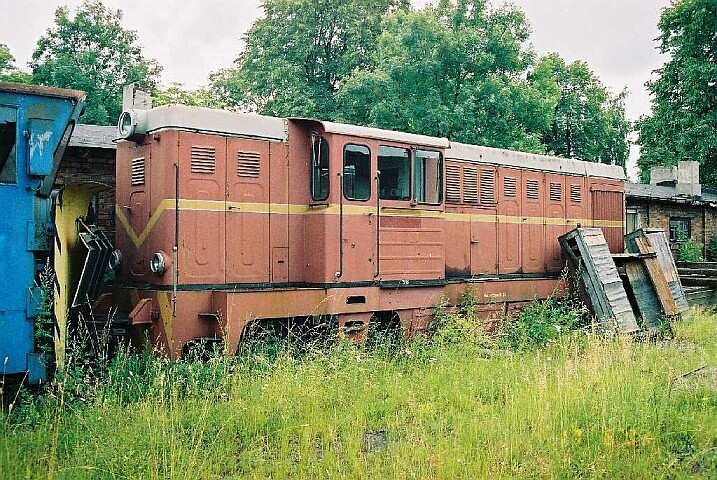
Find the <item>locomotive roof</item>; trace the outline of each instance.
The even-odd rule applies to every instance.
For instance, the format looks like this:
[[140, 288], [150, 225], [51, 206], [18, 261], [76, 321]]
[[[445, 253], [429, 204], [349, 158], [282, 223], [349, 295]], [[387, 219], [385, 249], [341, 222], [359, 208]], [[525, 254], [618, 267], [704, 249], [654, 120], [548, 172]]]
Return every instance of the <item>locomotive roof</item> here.
[[446, 138], [429, 136], [362, 126], [324, 121], [306, 118], [290, 118], [290, 120], [315, 122], [321, 125], [326, 133], [330, 133], [381, 140], [391, 141], [415, 145], [438, 148], [448, 148], [451, 142]]
[[208, 133], [224, 134], [282, 141], [286, 141], [288, 137], [286, 123], [284, 119], [248, 113], [238, 113], [217, 109], [171, 104], [146, 110], [147, 120], [146, 129], [148, 133], [154, 131], [167, 128], [187, 130]]
[[625, 174], [623, 168], [617, 165], [611, 165], [521, 152], [503, 149], [450, 142], [450, 148], [445, 151], [446, 159], [451, 159], [479, 163], [485, 163], [503, 166], [508, 166], [560, 173], [569, 174], [600, 177], [619, 180], [625, 180]]
[[0, 82], [0, 92], [6, 92], [33, 95], [48, 96], [52, 97], [72, 99], [78, 101], [84, 100], [86, 96], [85, 92], [77, 90], [64, 89], [53, 87], [14, 83], [4, 82]]

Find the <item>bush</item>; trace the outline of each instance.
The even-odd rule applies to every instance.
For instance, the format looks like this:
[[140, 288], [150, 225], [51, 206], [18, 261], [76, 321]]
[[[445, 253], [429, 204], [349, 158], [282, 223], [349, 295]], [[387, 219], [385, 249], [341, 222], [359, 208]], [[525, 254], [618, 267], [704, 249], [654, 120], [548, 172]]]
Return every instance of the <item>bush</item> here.
[[703, 250], [703, 244], [695, 241], [690, 238], [681, 242], [678, 249], [679, 258], [681, 261], [692, 262], [700, 262], [704, 261]]
[[707, 248], [707, 257], [708, 261], [712, 261], [713, 262], [717, 261], [717, 232], [713, 232], [711, 240]]

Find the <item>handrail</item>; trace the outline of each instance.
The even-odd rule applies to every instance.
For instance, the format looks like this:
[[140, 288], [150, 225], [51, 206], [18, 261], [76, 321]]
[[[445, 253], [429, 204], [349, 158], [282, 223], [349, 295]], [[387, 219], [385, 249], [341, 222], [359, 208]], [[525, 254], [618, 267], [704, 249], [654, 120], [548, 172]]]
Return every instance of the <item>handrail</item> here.
[[378, 170], [375, 178], [376, 182], [376, 253], [374, 278], [378, 277], [380, 272], [380, 177], [380, 170]]
[[344, 204], [343, 200], [344, 196], [343, 191], [343, 178], [341, 172], [336, 172], [339, 179], [340, 210], [339, 213], [339, 270], [335, 274], [336, 280], [340, 279], [342, 275], [343, 269], [343, 204]]

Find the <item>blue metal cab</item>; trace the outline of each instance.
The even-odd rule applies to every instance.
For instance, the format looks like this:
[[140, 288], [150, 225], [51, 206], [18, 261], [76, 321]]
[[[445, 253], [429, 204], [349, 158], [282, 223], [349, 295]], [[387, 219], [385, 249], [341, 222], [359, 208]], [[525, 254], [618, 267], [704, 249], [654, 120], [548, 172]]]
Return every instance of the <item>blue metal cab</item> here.
[[0, 315], [0, 374], [27, 373], [29, 383], [35, 383], [45, 377], [45, 368], [35, 347], [34, 334], [34, 322], [39, 294], [36, 284], [37, 273], [42, 269], [52, 250], [54, 231], [52, 223], [50, 194], [65, 148], [84, 105], [85, 93], [80, 91], [0, 82], [0, 210]]

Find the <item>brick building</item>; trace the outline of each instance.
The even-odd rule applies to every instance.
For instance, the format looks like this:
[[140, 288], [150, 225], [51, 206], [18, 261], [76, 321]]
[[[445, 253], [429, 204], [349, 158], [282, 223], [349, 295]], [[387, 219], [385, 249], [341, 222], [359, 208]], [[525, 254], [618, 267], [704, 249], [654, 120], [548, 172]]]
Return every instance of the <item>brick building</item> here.
[[677, 166], [653, 168], [651, 172], [651, 184], [637, 184], [627, 183], [626, 188], [626, 228], [628, 232], [643, 227], [663, 228], [667, 233], [674, 253], [678, 248], [681, 235], [708, 246], [717, 228], [717, 190], [703, 189], [699, 182], [699, 163], [685, 160]]
[[113, 240], [115, 229], [114, 223], [115, 187], [115, 165], [117, 129], [115, 126], [101, 126], [77, 124], [64, 155], [56, 180], [57, 187], [70, 183], [91, 182], [97, 182], [105, 184], [109, 187], [107, 191], [100, 193], [96, 207], [98, 214], [98, 223], [108, 236]]

